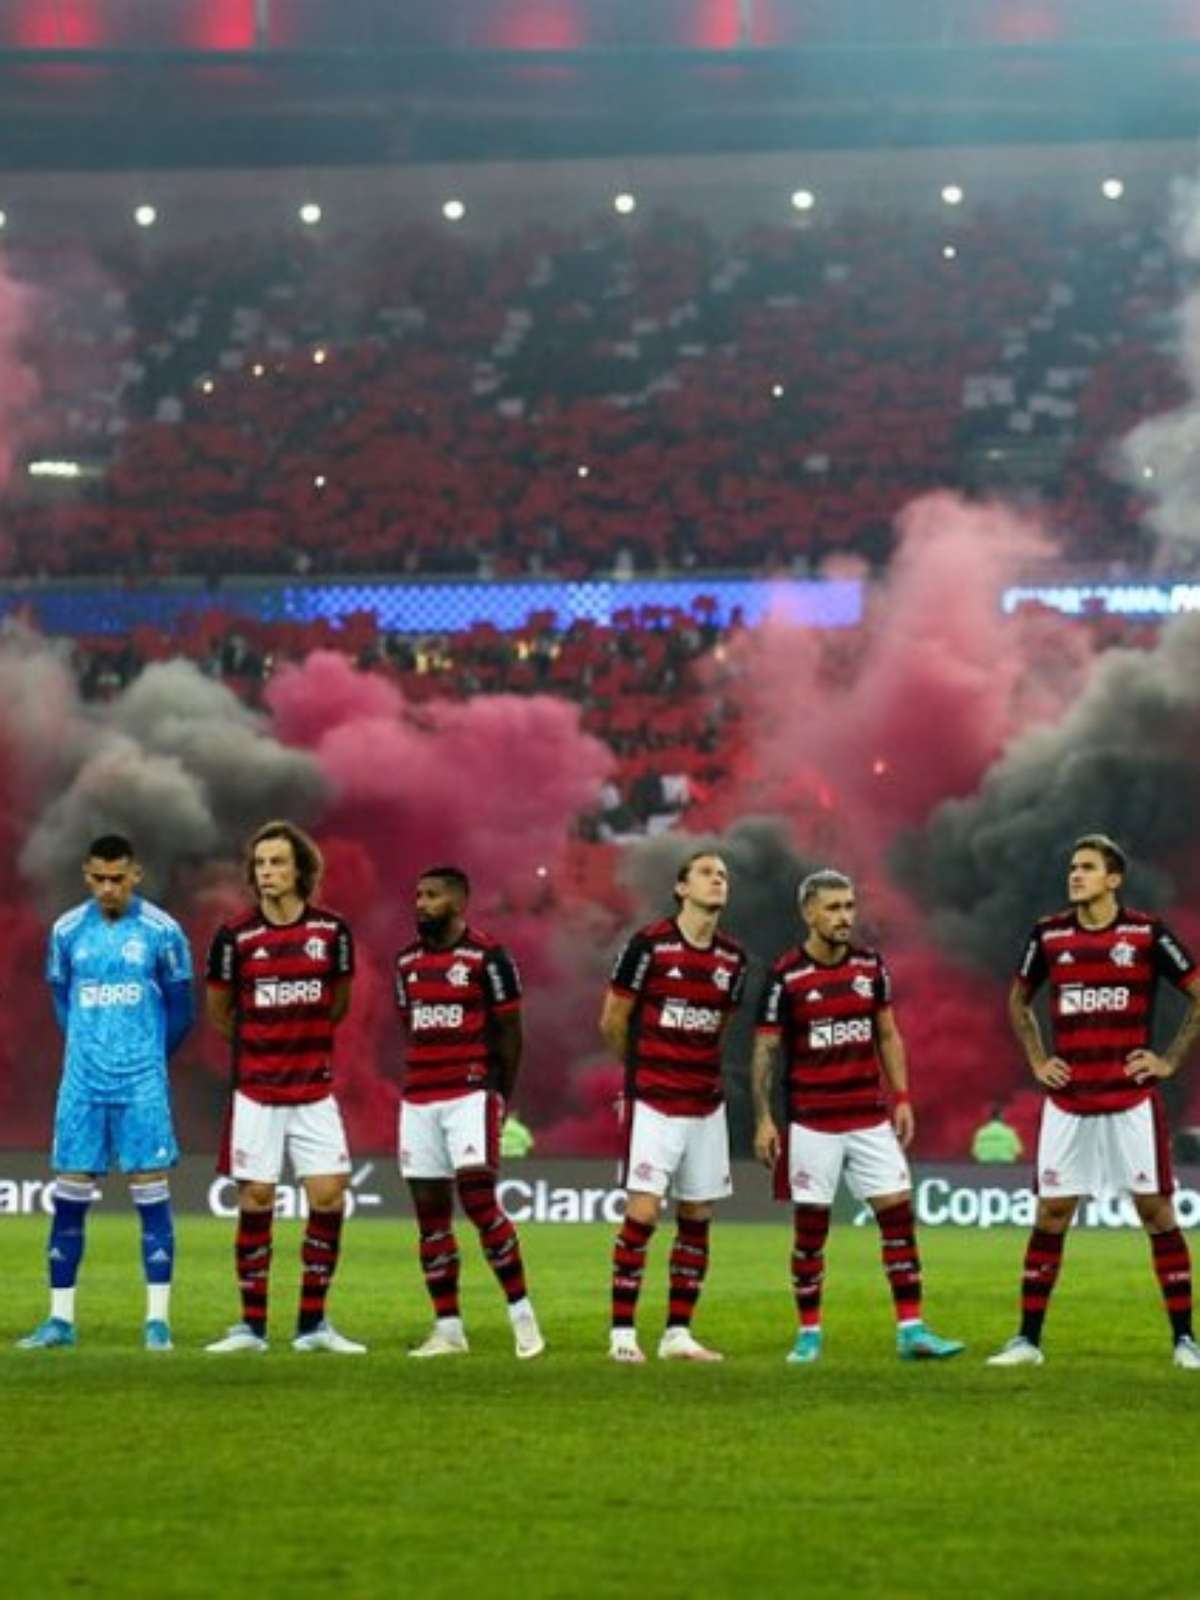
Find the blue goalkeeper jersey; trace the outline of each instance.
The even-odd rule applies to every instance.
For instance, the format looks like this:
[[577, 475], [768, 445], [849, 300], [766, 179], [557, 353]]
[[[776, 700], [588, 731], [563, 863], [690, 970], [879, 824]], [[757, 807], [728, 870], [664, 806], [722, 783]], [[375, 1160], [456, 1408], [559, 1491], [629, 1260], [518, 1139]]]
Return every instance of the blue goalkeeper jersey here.
[[63, 1092], [119, 1104], [137, 1097], [149, 1081], [165, 1077], [172, 1016], [182, 1009], [190, 1018], [192, 965], [187, 939], [179, 925], [161, 909], [135, 896], [121, 918], [108, 920], [92, 900], [74, 908], [55, 921], [50, 937], [46, 974], [65, 1033]]

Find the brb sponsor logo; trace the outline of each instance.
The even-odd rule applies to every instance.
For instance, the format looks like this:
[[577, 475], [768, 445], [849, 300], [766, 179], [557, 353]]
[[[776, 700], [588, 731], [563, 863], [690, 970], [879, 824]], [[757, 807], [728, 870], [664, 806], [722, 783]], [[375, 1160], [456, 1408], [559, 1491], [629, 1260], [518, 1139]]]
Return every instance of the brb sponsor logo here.
[[80, 1006], [84, 1009], [137, 1006], [141, 1001], [143, 996], [143, 985], [137, 982], [111, 983], [86, 982], [81, 984], [78, 992]]
[[1065, 1016], [1127, 1010], [1132, 992], [1126, 986], [1112, 986], [1090, 987], [1075, 984], [1063, 986], [1059, 994], [1059, 1013]]
[[813, 1050], [822, 1050], [860, 1043], [869, 1043], [873, 1036], [873, 1024], [869, 1018], [853, 1018], [841, 1020], [824, 1020], [811, 1022], [809, 1032], [809, 1047]]
[[415, 1030], [446, 1029], [455, 1029], [462, 1026], [465, 1011], [461, 1004], [424, 1004], [414, 1005], [412, 1009], [412, 1025]]
[[687, 1032], [717, 1032], [723, 1019], [721, 1011], [701, 1006], [694, 1006], [682, 1001], [668, 1000], [663, 1005], [660, 1021], [663, 1028], [676, 1029]]
[[255, 984], [255, 1006], [263, 1008], [273, 1008], [298, 1004], [308, 1004], [320, 1002], [324, 992], [322, 980], [317, 979], [258, 979]]

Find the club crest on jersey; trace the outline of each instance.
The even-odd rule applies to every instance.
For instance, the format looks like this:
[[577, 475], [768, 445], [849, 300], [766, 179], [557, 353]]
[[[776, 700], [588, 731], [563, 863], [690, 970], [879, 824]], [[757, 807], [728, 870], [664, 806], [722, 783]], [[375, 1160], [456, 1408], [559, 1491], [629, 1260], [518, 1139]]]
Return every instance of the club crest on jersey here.
[[141, 965], [145, 963], [147, 955], [147, 948], [142, 938], [132, 937], [125, 941], [121, 950], [122, 958], [131, 965]]
[[712, 975], [712, 981], [720, 990], [727, 992], [730, 987], [732, 975], [729, 969], [723, 966], [716, 966]]
[[863, 975], [853, 978], [851, 986], [855, 994], [864, 999], [872, 999], [874, 994], [874, 986], [872, 980]]
[[466, 963], [457, 960], [446, 970], [446, 981], [454, 987], [466, 987], [470, 980], [470, 970]]
[[1136, 959], [1136, 949], [1132, 944], [1122, 939], [1112, 946], [1110, 953], [1112, 961], [1120, 967], [1127, 968], [1132, 966]]
[[310, 960], [317, 961], [324, 959], [326, 955], [328, 946], [326, 940], [316, 937], [312, 937], [305, 942], [304, 953]]

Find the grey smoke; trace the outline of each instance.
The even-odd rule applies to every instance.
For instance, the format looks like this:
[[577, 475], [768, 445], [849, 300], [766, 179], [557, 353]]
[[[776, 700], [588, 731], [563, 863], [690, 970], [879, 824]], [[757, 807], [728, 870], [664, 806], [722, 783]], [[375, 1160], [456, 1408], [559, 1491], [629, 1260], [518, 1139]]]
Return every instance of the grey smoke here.
[[1113, 649], [1099, 659], [1083, 692], [1058, 725], [1022, 734], [990, 769], [976, 795], [940, 804], [923, 830], [898, 840], [891, 857], [894, 870], [928, 915], [935, 938], [949, 954], [999, 976], [1010, 973], [1032, 921], [1064, 902], [1066, 862], [1075, 837], [1099, 829], [1116, 837], [1132, 856], [1128, 900], [1151, 910], [1171, 903], [1173, 884], [1163, 864], [1193, 846], [1200, 789], [1200, 616], [1190, 615], [1166, 625], [1153, 650]]
[[[1138, 424], [1118, 446], [1115, 471], [1151, 503], [1145, 521], [1158, 536], [1157, 565], [1188, 571], [1200, 558], [1200, 290], [1192, 290], [1178, 310], [1178, 357], [1191, 396], [1178, 409]], [[1176, 255], [1184, 262], [1200, 264], [1200, 179], [1178, 180], [1173, 185], [1171, 231]]]
[[207, 861], [236, 858], [243, 836], [261, 821], [281, 813], [306, 822], [317, 816], [328, 787], [312, 755], [283, 746], [269, 733], [265, 719], [248, 709], [227, 689], [182, 660], [152, 666], [110, 703], [98, 707], [81, 705], [63, 652], [19, 630], [9, 630], [0, 639], [0, 689], [7, 753], [21, 774], [29, 799], [30, 825], [20, 864], [45, 910], [54, 911], [80, 898], [79, 865], [88, 841], [98, 833], [117, 830], [133, 838], [146, 872], [147, 892], [162, 898], [181, 869]]

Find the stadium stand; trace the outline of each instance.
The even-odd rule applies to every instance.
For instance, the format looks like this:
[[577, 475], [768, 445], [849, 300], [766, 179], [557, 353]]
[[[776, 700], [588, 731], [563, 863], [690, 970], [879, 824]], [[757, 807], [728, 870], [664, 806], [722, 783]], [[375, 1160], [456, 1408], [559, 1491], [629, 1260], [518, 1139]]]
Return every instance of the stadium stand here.
[[17, 497], [1, 559], [9, 576], [48, 578], [131, 571], [154, 577], [269, 573], [511, 576], [716, 570], [815, 572], [849, 552], [874, 568], [887, 560], [892, 513], [916, 491], [938, 486], [1035, 485], [1073, 556], [1096, 562], [1137, 562], [1136, 501], [1104, 472], [1109, 444], [1132, 421], [1174, 403], [1180, 382], [1160, 345], [1179, 286], [1161, 235], [1128, 213], [1104, 223], [1065, 219], [1061, 207], [1033, 200], [956, 216], [942, 229], [927, 217], [853, 213], [811, 226], [751, 229], [728, 238], [698, 222], [665, 214], [631, 229], [603, 219], [586, 228], [529, 227], [492, 245], [417, 227], [371, 234], [218, 239], [180, 251], [39, 258], [37, 246], [10, 250], [10, 268], [29, 281], [69, 282], [73, 292], [41, 296], [32, 342], [43, 389], [35, 453], [100, 463], [100, 476], [53, 498]]

